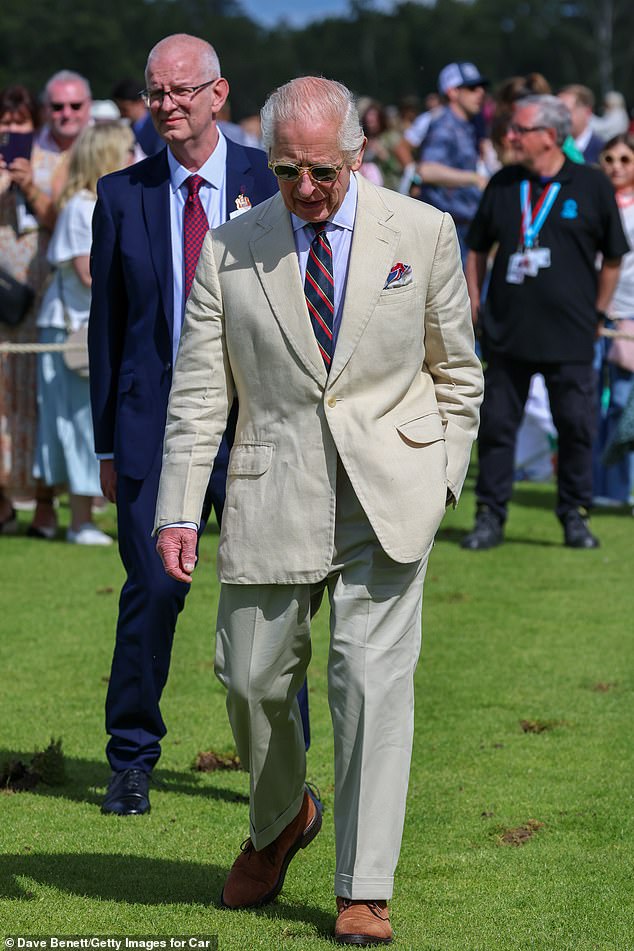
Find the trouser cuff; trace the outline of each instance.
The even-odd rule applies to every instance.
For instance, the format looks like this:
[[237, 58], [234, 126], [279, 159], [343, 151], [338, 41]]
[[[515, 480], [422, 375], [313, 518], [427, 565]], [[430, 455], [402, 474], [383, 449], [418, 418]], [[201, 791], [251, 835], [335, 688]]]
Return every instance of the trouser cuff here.
[[361, 877], [339, 873], [335, 874], [335, 896], [352, 900], [388, 900], [392, 898], [394, 876], [378, 877]]

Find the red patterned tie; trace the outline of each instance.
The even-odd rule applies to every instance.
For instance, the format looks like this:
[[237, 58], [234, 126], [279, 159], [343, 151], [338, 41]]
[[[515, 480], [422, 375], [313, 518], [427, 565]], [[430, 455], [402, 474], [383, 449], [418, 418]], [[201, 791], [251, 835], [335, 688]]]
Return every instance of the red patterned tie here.
[[187, 179], [188, 196], [185, 202], [183, 218], [183, 243], [184, 279], [183, 298], [185, 302], [189, 296], [203, 242], [209, 228], [208, 220], [199, 196], [199, 191], [205, 180], [195, 173]]
[[325, 223], [312, 224], [315, 235], [310, 246], [305, 277], [305, 296], [311, 322], [319, 348], [327, 370], [331, 364], [333, 348], [334, 302], [334, 286], [332, 250], [325, 231]]

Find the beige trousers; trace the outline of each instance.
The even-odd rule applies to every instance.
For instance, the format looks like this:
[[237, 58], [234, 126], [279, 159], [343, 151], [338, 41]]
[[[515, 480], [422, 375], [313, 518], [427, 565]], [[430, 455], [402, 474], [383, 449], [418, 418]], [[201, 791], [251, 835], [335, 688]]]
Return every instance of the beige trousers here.
[[220, 598], [216, 650], [216, 673], [227, 689], [227, 708], [238, 752], [250, 775], [250, 835], [257, 850], [272, 842], [301, 809], [306, 769], [304, 741], [296, 696], [306, 674], [310, 656], [310, 612], [327, 588], [330, 605], [330, 645], [328, 665], [328, 697], [334, 732], [336, 865], [335, 895], [352, 899], [389, 899], [392, 895], [394, 874], [401, 845], [413, 737], [414, 673], [420, 650], [423, 583], [429, 552], [421, 560], [406, 565], [395, 562], [384, 553], [340, 464], [337, 485], [337, 512], [332, 566], [326, 578], [316, 585], [222, 585]]

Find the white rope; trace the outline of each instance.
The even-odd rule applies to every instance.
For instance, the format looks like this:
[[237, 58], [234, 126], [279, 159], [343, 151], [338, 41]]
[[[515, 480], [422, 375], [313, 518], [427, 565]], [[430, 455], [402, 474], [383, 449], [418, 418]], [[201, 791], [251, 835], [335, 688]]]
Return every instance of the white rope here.
[[[0, 353], [9, 353], [24, 354], [35, 353], [81, 351], [86, 348], [80, 344], [65, 343], [53, 344], [23, 343], [18, 343], [4, 342], [0, 341]], [[614, 329], [608, 329], [603, 327], [599, 331], [599, 335], [608, 338], [634, 340], [634, 334], [630, 334]]]
[[81, 351], [86, 349], [82, 344], [63, 343], [55, 344], [21, 343], [13, 343], [0, 341], [0, 353], [16, 353], [23, 354], [53, 352], [60, 352]]
[[613, 329], [601, 328], [598, 335], [608, 338], [613, 338], [630, 340], [634, 340], [634, 334], [624, 332], [619, 330]]

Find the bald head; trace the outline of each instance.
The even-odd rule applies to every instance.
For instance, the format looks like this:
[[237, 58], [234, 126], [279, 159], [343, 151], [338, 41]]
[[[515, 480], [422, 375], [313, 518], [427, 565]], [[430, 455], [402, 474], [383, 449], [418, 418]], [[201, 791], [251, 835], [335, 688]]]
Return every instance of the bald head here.
[[221, 75], [219, 59], [213, 47], [207, 42], [197, 37], [182, 33], [168, 36], [159, 41], [149, 53], [145, 71], [146, 81], [149, 72], [156, 61], [166, 58], [179, 60], [193, 64], [205, 72], [207, 78], [215, 78]]

